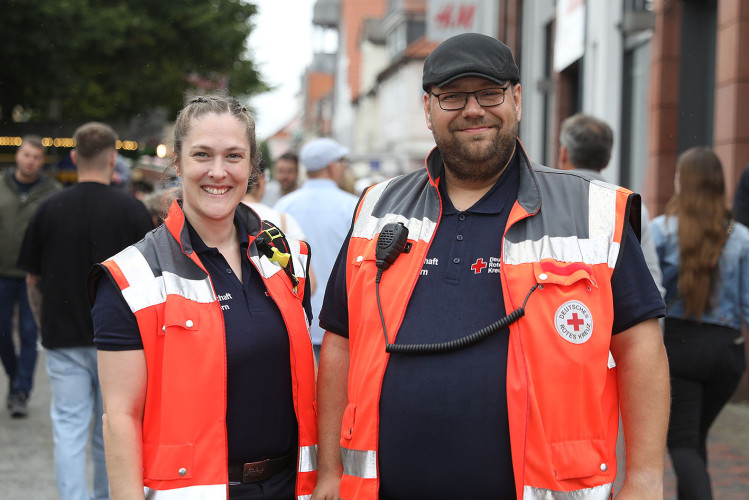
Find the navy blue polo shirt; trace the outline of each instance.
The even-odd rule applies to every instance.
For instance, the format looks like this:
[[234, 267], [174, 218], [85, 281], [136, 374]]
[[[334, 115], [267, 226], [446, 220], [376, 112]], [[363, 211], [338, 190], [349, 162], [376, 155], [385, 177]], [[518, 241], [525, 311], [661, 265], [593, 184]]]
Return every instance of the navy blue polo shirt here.
[[[505, 329], [470, 347], [446, 354], [412, 356], [391, 355], [385, 372], [380, 400], [379, 467], [382, 499], [430, 498], [436, 499], [474, 498], [516, 499], [510, 449], [506, 394], [506, 370], [509, 330]], [[395, 343], [436, 343], [461, 338], [505, 316], [500, 272], [501, 241], [510, 211], [517, 197], [519, 185], [519, 161], [516, 153], [505, 173], [483, 198], [464, 212], [456, 210], [447, 196], [442, 181], [439, 188], [443, 204], [442, 216], [405, 314]], [[663, 314], [663, 303], [646, 265], [633, 230], [629, 226], [623, 249], [622, 263], [629, 272], [619, 273], [614, 283], [615, 333], [646, 319]], [[331, 275], [320, 319], [321, 327], [348, 337], [348, 320], [345, 283], [345, 256], [347, 240]]]
[[[240, 238], [242, 260], [242, 282], [238, 279], [225, 259], [216, 248], [208, 248], [188, 222], [190, 242], [209, 274], [222, 309], [226, 331], [227, 375], [227, 401], [226, 420], [230, 461], [249, 462], [296, 452], [298, 428], [293, 403], [288, 335], [279, 309], [269, 295], [261, 277], [247, 257], [248, 235], [239, 218], [234, 216]], [[131, 350], [143, 348], [135, 316], [126, 305], [113, 284], [107, 279], [101, 279], [92, 311], [95, 333], [94, 342], [99, 350]], [[309, 294], [307, 289], [304, 303], [309, 315]]]

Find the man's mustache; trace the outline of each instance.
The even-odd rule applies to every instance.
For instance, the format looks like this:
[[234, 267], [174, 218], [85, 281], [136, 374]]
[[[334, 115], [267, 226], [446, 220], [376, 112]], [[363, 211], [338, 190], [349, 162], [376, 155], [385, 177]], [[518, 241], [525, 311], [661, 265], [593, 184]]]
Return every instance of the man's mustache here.
[[502, 128], [502, 122], [498, 120], [490, 120], [483, 119], [475, 121], [467, 120], [457, 122], [452, 122], [448, 128], [449, 131], [453, 132], [470, 128], [481, 127], [492, 127], [500, 129]]

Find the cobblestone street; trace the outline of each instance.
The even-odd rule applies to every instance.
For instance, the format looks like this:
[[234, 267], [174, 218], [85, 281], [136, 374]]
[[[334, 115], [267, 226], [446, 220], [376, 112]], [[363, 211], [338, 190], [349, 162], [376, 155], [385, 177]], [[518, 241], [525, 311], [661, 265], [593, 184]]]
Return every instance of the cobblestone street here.
[[[49, 412], [50, 391], [44, 364], [44, 353], [40, 353], [35, 378], [35, 388], [29, 404], [30, 416], [26, 419], [11, 419], [4, 406], [0, 412], [0, 448], [2, 455], [0, 462], [0, 500], [59, 500], [54, 476], [52, 433]], [[714, 427], [709, 440], [710, 472], [712, 477], [715, 500], [749, 500], [749, 404], [740, 403], [727, 406], [720, 415]], [[675, 478], [670, 467], [670, 460], [666, 457], [665, 500], [676, 500]]]

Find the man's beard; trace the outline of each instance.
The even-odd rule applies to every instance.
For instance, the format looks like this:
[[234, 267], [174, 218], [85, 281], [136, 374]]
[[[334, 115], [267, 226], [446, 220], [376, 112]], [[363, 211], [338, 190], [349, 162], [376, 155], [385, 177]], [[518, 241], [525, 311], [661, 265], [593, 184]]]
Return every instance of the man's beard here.
[[[432, 126], [434, 140], [440, 151], [444, 163], [452, 175], [461, 181], [476, 182], [485, 182], [497, 177], [503, 170], [513, 155], [516, 143], [519, 128], [517, 119], [513, 116], [512, 122], [503, 125], [499, 119], [495, 121], [481, 120], [453, 123], [448, 128], [448, 134], [438, 134]], [[497, 134], [490, 144], [486, 144], [479, 146], [471, 143], [481, 140], [460, 141], [456, 135], [457, 130], [467, 126], [471, 127], [488, 126], [493, 126], [497, 128]]]

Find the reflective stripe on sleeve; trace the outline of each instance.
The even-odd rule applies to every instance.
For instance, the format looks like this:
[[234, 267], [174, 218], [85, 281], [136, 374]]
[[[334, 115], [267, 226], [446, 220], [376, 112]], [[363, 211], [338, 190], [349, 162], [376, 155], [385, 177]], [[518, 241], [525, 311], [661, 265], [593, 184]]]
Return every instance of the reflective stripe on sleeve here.
[[373, 479], [377, 478], [377, 466], [376, 451], [372, 450], [354, 450], [341, 447], [342, 460], [343, 464], [343, 474], [364, 479]]

